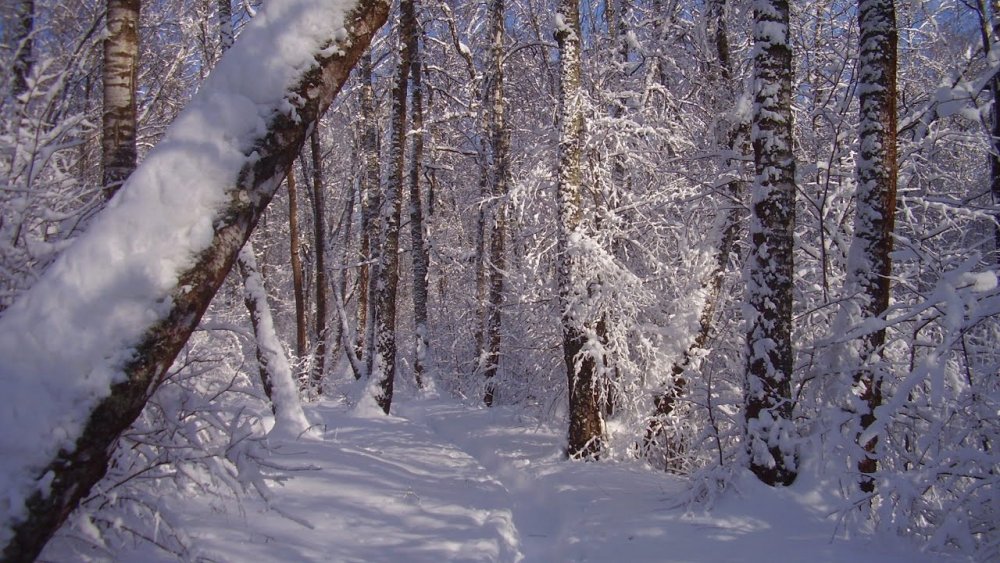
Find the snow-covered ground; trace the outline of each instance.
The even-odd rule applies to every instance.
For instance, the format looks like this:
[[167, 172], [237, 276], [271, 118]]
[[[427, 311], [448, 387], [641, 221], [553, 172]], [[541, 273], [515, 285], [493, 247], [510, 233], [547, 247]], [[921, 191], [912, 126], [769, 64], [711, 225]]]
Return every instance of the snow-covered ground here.
[[[569, 462], [561, 457], [562, 433], [514, 410], [475, 408], [443, 400], [415, 400], [395, 405], [395, 416], [358, 413], [333, 401], [310, 405], [310, 417], [324, 421], [321, 435], [275, 444], [277, 464], [298, 468], [284, 484], [274, 486], [271, 509], [258, 499], [226, 504], [217, 497], [194, 497], [179, 507], [197, 559], [231, 562], [298, 561], [429, 562], [433, 561], [762, 562], [930, 563], [949, 560], [938, 554], [921, 553], [905, 539], [839, 533], [834, 513], [838, 502], [820, 486], [805, 484], [777, 490], [760, 485], [751, 477], [735, 479], [733, 487], [716, 500], [710, 510], [684, 501], [690, 481], [632, 464]], [[118, 561], [174, 560], [144, 544], [114, 557]]]

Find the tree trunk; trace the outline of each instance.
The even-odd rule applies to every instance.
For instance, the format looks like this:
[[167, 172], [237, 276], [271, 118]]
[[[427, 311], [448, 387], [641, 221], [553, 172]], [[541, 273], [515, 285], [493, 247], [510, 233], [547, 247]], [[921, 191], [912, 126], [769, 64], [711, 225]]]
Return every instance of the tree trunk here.
[[229, 49], [232, 45], [234, 40], [234, 32], [232, 22], [232, 10], [230, 0], [219, 0], [217, 5], [220, 37], [220, 49], [223, 53]]
[[298, 210], [298, 192], [294, 169], [290, 170], [286, 178], [289, 207], [289, 247], [292, 275], [295, 310], [296, 342], [295, 354], [297, 358], [303, 358], [308, 348], [307, 329], [304, 289], [304, 275], [300, 250]]
[[399, 31], [399, 59], [392, 97], [390, 150], [390, 169], [381, 216], [381, 240], [374, 296], [375, 306], [372, 359], [369, 371], [375, 400], [387, 415], [391, 406], [396, 368], [395, 359], [397, 347], [395, 337], [397, 292], [399, 275], [398, 268], [398, 258], [403, 178], [405, 170], [406, 115], [409, 71], [412, 58], [411, 45], [408, 39], [415, 33], [415, 0], [401, 0]]
[[486, 380], [484, 403], [492, 407], [495, 393], [493, 380], [498, 371], [500, 355], [503, 295], [506, 264], [506, 202], [510, 172], [510, 132], [505, 117], [506, 101], [504, 91], [503, 54], [505, 35], [505, 0], [491, 0], [489, 6], [489, 37], [491, 42], [483, 100], [483, 111], [488, 114], [488, 122], [485, 134], [489, 141], [492, 160], [489, 172], [492, 225], [490, 236], [488, 268], [488, 297], [486, 305], [485, 340], [485, 363], [483, 374]]
[[104, 42], [104, 92], [102, 145], [103, 191], [106, 199], [110, 199], [135, 168], [137, 159], [136, 142], [136, 83], [139, 42], [138, 31], [140, 7], [140, 0], [107, 0], [107, 36]]
[[587, 340], [586, 319], [580, 319], [576, 302], [587, 298], [585, 283], [581, 280], [583, 268], [580, 239], [583, 235], [581, 198], [582, 180], [581, 156], [584, 133], [582, 106], [580, 14], [577, 0], [559, 0], [555, 37], [559, 45], [560, 63], [559, 130], [557, 198], [558, 215], [557, 252], [557, 282], [562, 319], [564, 360], [567, 372], [569, 403], [568, 455], [572, 458], [597, 458], [600, 453], [604, 425], [600, 407], [596, 358], [583, 350]]
[[[664, 422], [671, 416], [684, 393], [687, 382], [682, 376], [699, 351], [707, 345], [715, 328], [715, 316], [722, 294], [724, 277], [731, 257], [739, 230], [740, 208], [735, 202], [721, 212], [721, 219], [718, 223], [721, 236], [714, 266], [703, 283], [705, 294], [697, 333], [681, 359], [671, 366], [670, 379], [666, 388], [654, 398], [654, 414], [647, 428], [645, 443], [646, 450], [651, 452], [657, 440], [664, 439], [665, 467], [669, 468], [671, 461], [684, 447], [673, 438], [664, 434]], [[714, 40], [718, 76], [721, 80], [721, 85], [729, 90], [723, 92], [721, 112], [729, 111], [736, 105], [739, 94], [733, 81], [733, 64], [730, 57], [725, 15], [727, 0], [711, 0], [706, 13], [707, 25], [707, 35]], [[731, 154], [746, 154], [750, 123], [742, 120], [732, 124], [726, 139], [719, 139], [719, 144], [728, 148]], [[745, 192], [745, 182], [735, 179], [725, 185], [726, 196], [734, 202], [739, 201]], [[724, 164], [726, 170], [735, 177], [739, 176], [740, 158], [727, 158]]]
[[787, 0], [762, 0], [754, 4], [754, 102], [752, 139], [756, 175], [752, 195], [747, 283], [747, 341], [745, 405], [746, 434], [750, 468], [762, 482], [771, 485], [790, 485], [797, 475], [792, 416], [791, 381], [793, 362], [791, 335], [793, 279], [793, 241], [795, 194], [795, 165], [793, 153], [791, 102], [792, 55], [789, 43], [789, 8]]
[[[895, 218], [897, 175], [896, 152], [896, 65], [897, 35], [893, 0], [859, 0], [860, 49], [859, 89], [860, 107], [859, 138], [860, 153], [857, 162], [857, 180], [855, 230], [850, 251], [845, 295], [855, 295], [846, 307], [857, 308], [855, 321], [879, 317], [888, 309], [892, 268], [891, 256]], [[857, 343], [860, 368], [854, 375], [855, 394], [862, 400], [859, 406], [861, 435], [875, 422], [875, 409], [882, 404], [882, 371], [878, 366], [885, 340], [885, 328], [880, 328], [861, 337]], [[867, 455], [857, 463], [863, 475], [860, 484], [862, 491], [871, 492], [875, 489], [872, 474], [878, 469], [875, 454], [878, 436], [863, 438], [861, 444]]]
[[[361, 265], [359, 269], [357, 311], [357, 334], [356, 355], [364, 359], [369, 348], [370, 298], [372, 287], [371, 265], [373, 258], [371, 248], [372, 234], [377, 234], [378, 223], [376, 215], [380, 206], [379, 187], [379, 150], [377, 118], [375, 113], [371, 54], [369, 49], [361, 60], [361, 80], [360, 99], [362, 127], [360, 149], [359, 153], [363, 164], [359, 186], [361, 210], [360, 241], [360, 255]], [[355, 378], [359, 379], [364, 375], [360, 370], [354, 369]]]
[[238, 269], [244, 285], [244, 301], [250, 315], [255, 341], [256, 358], [258, 363], [259, 373], [264, 391], [271, 404], [271, 409], [276, 418], [272, 433], [285, 434], [296, 436], [308, 428], [309, 424], [302, 409], [292, 371], [275, 329], [263, 278], [258, 268], [252, 243], [248, 241], [238, 255]]
[[16, 51], [11, 71], [12, 75], [11, 94], [16, 98], [28, 91], [28, 82], [34, 63], [33, 45], [34, 19], [35, 8], [34, 0], [15, 0], [14, 7], [14, 15], [11, 21], [10, 36], [10, 47]]
[[[209, 304], [305, 140], [306, 133], [326, 109], [347, 78], [352, 67], [387, 16], [388, 3], [363, 0], [344, 13], [346, 38], [317, 46], [314, 65], [291, 75], [287, 97], [277, 100], [266, 125], [250, 141], [251, 152], [228, 179], [217, 182], [225, 197], [217, 204], [195, 208], [211, 228], [211, 237], [185, 262], [164, 262], [164, 268], [176, 263], [176, 275], [162, 299], [150, 302], [138, 297], [135, 305], [158, 314], [146, 317], [143, 325], [130, 328], [120, 343], [98, 343], [108, 350], [95, 365], [80, 365], [81, 377], [108, 381], [107, 396], [77, 389], [61, 389], [59, 398], [75, 392], [73, 408], [88, 413], [76, 437], [73, 428], [65, 441], [53, 435], [51, 442], [40, 443], [31, 455], [5, 462], [3, 469], [8, 499], [24, 499], [3, 507], [0, 536], [4, 538], [3, 561], [33, 561], [51, 536], [103, 476], [115, 442], [140, 414], [149, 396], [161, 382]], [[52, 269], [0, 318], [0, 350], [30, 352], [29, 328], [56, 322], [43, 312], [51, 304], [35, 297], [57, 289], [64, 294], [76, 294], [60, 318], [93, 318], [95, 323], [105, 323], [116, 311], [92, 314], [95, 302], [120, 303], [123, 297], [116, 290], [137, 279], [137, 272], [124, 267], [132, 263], [113, 256], [122, 249], [107, 249], [86, 238], [62, 254], [58, 261], [65, 266]], [[214, 123], [214, 96], [225, 92], [228, 85], [212, 81], [195, 96], [182, 123], [174, 123], [186, 134], [193, 124]], [[106, 260], [108, 282], [96, 290], [108, 293], [94, 296], [95, 287], [82, 287], [71, 265], [95, 259]], [[42, 368], [9, 363], [0, 366], [0, 380], [5, 388], [24, 379], [65, 378]], [[179, 157], [175, 148], [190, 142], [167, 133], [164, 150], [151, 154], [144, 165], [153, 170]], [[117, 209], [106, 210], [89, 228], [110, 228], [130, 219]], [[275, 33], [291, 24], [285, 17], [261, 32]], [[238, 43], [232, 56], [253, 60]], [[123, 246], [130, 253], [141, 253], [145, 250]], [[281, 109], [289, 103], [295, 110], [291, 114]], [[104, 373], [108, 368], [119, 374], [113, 377]], [[333, 17], [325, 12], [311, 17]], [[246, 48], [260, 48], [249, 41]], [[56, 358], [51, 365], [63, 365]]]
[[424, 388], [423, 379], [429, 351], [428, 316], [427, 308], [429, 264], [429, 251], [425, 237], [425, 225], [423, 219], [423, 203], [420, 184], [420, 176], [423, 159], [424, 144], [423, 139], [423, 106], [422, 69], [420, 47], [420, 33], [415, 22], [413, 32], [407, 39], [410, 44], [411, 59], [410, 76], [412, 87], [411, 109], [413, 137], [412, 143], [409, 176], [410, 231], [412, 248], [411, 252], [413, 268], [413, 295], [416, 355], [414, 365], [415, 377], [418, 387]]
[[313, 388], [317, 395], [321, 395], [323, 391], [322, 386], [325, 369], [327, 318], [327, 273], [325, 268], [327, 247], [326, 240], [326, 221], [323, 188], [323, 170], [319, 130], [317, 126], [312, 132], [310, 139], [312, 162], [312, 191], [315, 261], [315, 330], [316, 346], [311, 377]]

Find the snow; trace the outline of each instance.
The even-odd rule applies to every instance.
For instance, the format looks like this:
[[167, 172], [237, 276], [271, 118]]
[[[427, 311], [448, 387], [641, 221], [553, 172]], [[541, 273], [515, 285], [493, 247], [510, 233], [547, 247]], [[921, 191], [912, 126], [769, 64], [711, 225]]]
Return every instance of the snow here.
[[[877, 563], [913, 563], [957, 561], [938, 554], [921, 553], [903, 539], [859, 533], [845, 536], [837, 512], [849, 509], [829, 493], [837, 486], [809, 479], [807, 472], [791, 487], [774, 489], [763, 485], [748, 473], [735, 476], [728, 490], [711, 495], [712, 503], [691, 502], [692, 481], [637, 464], [572, 462], [562, 458], [563, 432], [512, 409], [470, 407], [443, 400], [409, 400], [393, 403], [399, 414], [391, 416], [358, 416], [346, 405], [328, 401], [306, 407], [327, 424], [323, 438], [277, 443], [276, 463], [300, 468], [282, 487], [274, 489], [270, 508], [261, 500], [222, 506], [213, 498], [164, 498], [165, 507], [178, 508], [192, 542], [192, 556], [219, 561], [455, 561], [526, 562], [583, 561], [772, 563], [777, 553], [782, 561]], [[121, 562], [171, 561], [175, 559], [144, 542], [114, 555]], [[71, 561], [70, 554], [51, 549], [44, 554], [50, 560]]]
[[72, 447], [92, 407], [109, 394], [110, 386], [123, 377], [120, 368], [145, 330], [168, 313], [172, 289], [179, 275], [212, 240], [214, 217], [232, 196], [228, 192], [242, 166], [257, 155], [248, 153], [273, 116], [290, 108], [285, 93], [314, 62], [313, 52], [343, 27], [343, 14], [354, 4], [346, 0], [271, 0], [246, 29], [165, 136], [83, 236], [54, 263], [44, 277], [0, 317], [0, 392], [7, 404], [0, 412], [0, 542], [6, 544], [10, 522], [23, 514], [23, 500], [36, 489], [35, 479], [58, 449]]

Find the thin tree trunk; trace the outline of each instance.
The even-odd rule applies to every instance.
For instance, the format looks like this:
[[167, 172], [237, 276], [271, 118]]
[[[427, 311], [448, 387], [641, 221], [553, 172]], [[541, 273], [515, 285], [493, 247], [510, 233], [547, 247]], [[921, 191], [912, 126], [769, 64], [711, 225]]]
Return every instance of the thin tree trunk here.
[[422, 69], [420, 47], [420, 34], [415, 21], [412, 34], [407, 38], [411, 54], [410, 79], [412, 84], [411, 113], [413, 135], [409, 175], [409, 198], [410, 232], [412, 249], [411, 253], [413, 268], [413, 295], [415, 334], [415, 348], [414, 374], [419, 389], [424, 387], [423, 379], [429, 351], [429, 335], [427, 303], [428, 297], [429, 251], [425, 237], [425, 225], [423, 219], [423, 203], [420, 184], [420, 176], [423, 159], [424, 144], [423, 139], [423, 104]]
[[510, 133], [505, 117], [505, 103], [503, 65], [503, 54], [505, 35], [505, 0], [490, 0], [488, 29], [491, 43], [487, 70], [488, 76], [484, 90], [483, 112], [488, 112], [488, 124], [485, 133], [489, 140], [492, 159], [490, 174], [490, 189], [492, 225], [490, 231], [488, 270], [488, 297], [486, 305], [485, 340], [485, 363], [483, 374], [486, 380], [484, 396], [484, 405], [492, 406], [495, 394], [494, 379], [498, 370], [500, 358], [502, 311], [506, 262], [506, 201], [510, 172]]
[[397, 349], [395, 332], [397, 307], [399, 233], [400, 229], [402, 190], [405, 168], [406, 116], [409, 72], [412, 54], [409, 39], [415, 32], [415, 0], [401, 0], [399, 31], [399, 59], [392, 97], [390, 160], [391, 169], [389, 174], [381, 216], [381, 241], [373, 300], [375, 309], [372, 358], [369, 372], [376, 401], [385, 413], [389, 413], [392, 399], [396, 368], [395, 358]]
[[301, 406], [296, 385], [292, 375], [291, 368], [275, 329], [271, 309], [268, 302], [263, 277], [258, 268], [252, 242], [248, 241], [238, 255], [238, 269], [244, 285], [244, 301], [250, 316], [255, 339], [255, 350], [261, 381], [265, 394], [271, 403], [271, 409], [276, 418], [272, 433], [298, 435], [307, 429], [309, 425]]
[[15, 0], [14, 7], [14, 16], [11, 21], [10, 36], [10, 47], [16, 50], [11, 70], [12, 74], [11, 92], [16, 99], [28, 90], [28, 83], [34, 63], [33, 40], [35, 7], [34, 0]]
[[[251, 143], [256, 151], [225, 184], [227, 198], [216, 207], [197, 209], [213, 227], [210, 239], [186, 266], [178, 267], [176, 279], [162, 302], [148, 304], [149, 309], [163, 308], [162, 315], [131, 331], [112, 354], [122, 362], [112, 367], [121, 374], [103, 399], [82, 396], [79, 406], [87, 412], [80, 434], [71, 444], [39, 444], [44, 459], [40, 465], [29, 459], [5, 463], [4, 478], [13, 478], [8, 498], [24, 498], [23, 504], [11, 506], [1, 524], [5, 529], [0, 535], [8, 540], [1, 550], [4, 562], [32, 562], [64, 520], [105, 474], [114, 443], [141, 413], [149, 396], [160, 383], [207, 308], [274, 193], [304, 143], [306, 132], [314, 125], [348, 77], [350, 70], [387, 16], [387, 3], [363, 0], [344, 14], [346, 38], [320, 46], [315, 55], [316, 65], [302, 72], [284, 100], [293, 100], [294, 118], [275, 109], [274, 117]], [[49, 306], [26, 297], [0, 317], [0, 332], [8, 346], [23, 342], [16, 335], [28, 330], [16, 323], [29, 317], [35, 325], [44, 314], [33, 315], [34, 308]], [[50, 275], [68, 291], [80, 293], [81, 308], [93, 307], [83, 294], [94, 289], [77, 287], [74, 279], [59, 278], [62, 269], [50, 270]], [[72, 262], [100, 253], [84, 241], [64, 253], [59, 259]], [[196, 95], [195, 110], [187, 115], [187, 119], [209, 121], [205, 106], [196, 104], [215, 94], [210, 87]], [[112, 268], [106, 274], [119, 281], [107, 285], [115, 289], [135, 277], [135, 272]], [[163, 158], [150, 157], [150, 166], [161, 165], [175, 155], [162, 151]], [[98, 221], [125, 220], [114, 213], [100, 217]], [[20, 475], [37, 476], [29, 481], [22, 481]], [[52, 288], [51, 284], [40, 282], [35, 287]], [[245, 51], [235, 56], [248, 57]]]
[[[361, 60], [361, 81], [360, 98], [362, 129], [362, 139], [360, 145], [360, 155], [363, 165], [359, 186], [361, 210], [360, 241], [360, 255], [361, 265], [359, 271], [358, 286], [359, 296], [357, 302], [357, 341], [355, 349], [357, 357], [365, 359], [370, 345], [368, 336], [371, 318], [369, 314], [372, 285], [371, 266], [373, 258], [371, 248], [372, 234], [377, 234], [378, 223], [376, 215], [380, 206], [379, 187], [379, 151], [377, 119], [374, 108], [374, 95], [372, 83], [372, 68], [371, 53], [369, 49]], [[364, 374], [355, 367], [354, 374], [356, 379], [360, 379]]]
[[794, 351], [791, 344], [794, 209], [795, 203], [795, 165], [792, 148], [791, 84], [792, 80], [792, 55], [789, 43], [789, 8], [787, 0], [760, 0], [754, 4], [754, 102], [752, 139], [756, 175], [752, 198], [747, 276], [747, 341], [745, 405], [746, 439], [750, 468], [762, 482], [771, 485], [790, 485], [797, 475], [794, 425], [792, 421], [791, 382]]
[[312, 162], [312, 194], [315, 258], [315, 330], [316, 346], [311, 377], [313, 389], [320, 396], [323, 392], [322, 386], [325, 369], [327, 318], [327, 302], [328, 288], [325, 256], [327, 251], [326, 236], [326, 221], [323, 188], [323, 177], [322, 158], [319, 131], [318, 127], [312, 131], [310, 139]]
[[220, 49], [223, 53], [229, 49], [232, 45], [234, 40], [234, 32], [232, 22], [232, 10], [230, 0], [217, 0], [217, 4], [220, 36]]
[[138, 30], [140, 9], [140, 0], [107, 0], [107, 36], [104, 42], [104, 91], [102, 147], [103, 187], [105, 198], [109, 199], [119, 188], [136, 166], [137, 155], [136, 144], [136, 100], [135, 96], [139, 42]]
[[[897, 177], [896, 148], [896, 67], [897, 35], [893, 0], [859, 0], [860, 43], [859, 68], [860, 113], [855, 228], [850, 253], [846, 285], [848, 294], [858, 294], [847, 307], [858, 307], [858, 320], [880, 317], [888, 307], [891, 289], [893, 233], [895, 218]], [[874, 492], [875, 482], [871, 475], [877, 470], [876, 448], [879, 436], [861, 437], [875, 421], [875, 411], [882, 403], [882, 371], [879, 366], [886, 330], [882, 328], [863, 336], [857, 343], [861, 368], [853, 374], [855, 393], [861, 398], [859, 440], [867, 455], [857, 463], [862, 476], [860, 486], [864, 492]]]
[[557, 282], [562, 319], [564, 360], [567, 372], [569, 403], [568, 455], [573, 458], [597, 458], [601, 450], [604, 424], [600, 407], [596, 358], [583, 351], [588, 338], [585, 324], [589, 320], [580, 318], [575, 301], [588, 298], [581, 279], [583, 267], [579, 238], [583, 236], [581, 197], [582, 183], [581, 156], [584, 132], [582, 106], [580, 14], [578, 2], [574, 0], [559, 0], [555, 32], [560, 54], [560, 91], [557, 202], [558, 212], [557, 255]]
[[295, 354], [297, 358], [303, 358], [308, 348], [307, 329], [304, 289], [304, 275], [300, 250], [298, 210], [298, 192], [294, 169], [289, 171], [286, 179], [289, 207], [289, 248], [292, 273], [293, 291], [295, 307], [296, 343]]
[[[729, 264], [739, 230], [740, 208], [737, 203], [745, 191], [745, 183], [739, 179], [733, 179], [725, 185], [726, 196], [732, 202], [722, 213], [719, 229], [721, 236], [714, 266], [703, 283], [705, 295], [699, 320], [698, 332], [680, 360], [671, 365], [670, 380], [665, 390], [654, 398], [654, 414], [647, 428], [645, 446], [647, 451], [651, 451], [656, 441], [662, 437], [665, 441], [665, 467], [670, 467], [672, 459], [684, 448], [675, 438], [664, 435], [664, 422], [674, 411], [685, 390], [687, 383], [682, 376], [699, 351], [706, 346], [715, 329], [716, 313], [721, 300], [724, 276]], [[706, 14], [708, 36], [713, 39], [719, 78], [723, 87], [730, 87], [728, 93], [723, 93], [723, 103], [730, 108], [736, 104], [738, 93], [733, 81], [733, 64], [730, 57], [725, 15], [727, 0], [710, 0]], [[720, 143], [728, 148], [730, 153], [741, 154], [748, 152], [749, 122], [741, 121], [732, 125], [727, 139], [719, 139]], [[736, 178], [739, 176], [740, 158], [728, 158], [725, 163], [726, 170]]]

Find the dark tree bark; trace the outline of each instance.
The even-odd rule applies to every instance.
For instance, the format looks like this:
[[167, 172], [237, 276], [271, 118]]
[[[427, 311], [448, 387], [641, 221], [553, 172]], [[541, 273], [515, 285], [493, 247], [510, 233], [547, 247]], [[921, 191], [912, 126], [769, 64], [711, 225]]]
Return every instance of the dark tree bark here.
[[260, 294], [251, 290], [252, 287], [258, 286], [263, 290], [263, 279], [257, 267], [252, 243], [248, 241], [238, 256], [238, 269], [244, 285], [244, 302], [249, 314], [255, 339], [255, 354], [258, 366], [258, 371], [264, 393], [271, 404], [272, 414], [276, 413], [276, 406], [273, 400], [273, 380], [268, 368], [271, 363], [265, 348], [262, 344], [265, 338], [262, 333], [261, 320], [264, 315], [271, 316], [269, 304]]
[[313, 389], [319, 395], [323, 394], [322, 385], [325, 369], [327, 326], [327, 297], [328, 293], [326, 263], [327, 246], [326, 241], [326, 221], [323, 188], [323, 167], [319, 132], [318, 127], [311, 132], [310, 141], [312, 164], [312, 199], [315, 255], [315, 332], [316, 344], [311, 377]]
[[746, 434], [750, 468], [762, 482], [772, 485], [791, 485], [797, 474], [792, 416], [791, 381], [793, 362], [793, 350], [791, 340], [793, 276], [793, 241], [795, 194], [795, 165], [792, 148], [791, 84], [792, 80], [792, 55], [789, 43], [789, 8], [787, 0], [762, 0], [754, 4], [754, 103], [752, 139], [756, 175], [752, 195], [747, 283], [747, 340], [745, 406]]
[[230, 0], [218, 0], [218, 5], [217, 3], [220, 36], [220, 48], [223, 53], [232, 46], [234, 39], [234, 32], [232, 22], [232, 10]]
[[107, 37], [104, 42], [104, 92], [102, 146], [103, 190], [106, 199], [110, 199], [135, 168], [137, 159], [136, 140], [136, 83], [139, 42], [138, 31], [140, 8], [140, 0], [107, 0]]
[[586, 323], [590, 320], [579, 318], [578, 307], [572, 305], [578, 300], [587, 298], [582, 278], [583, 264], [577, 239], [583, 235], [582, 180], [581, 156], [584, 133], [584, 120], [582, 111], [581, 48], [579, 4], [576, 0], [560, 0], [558, 7], [556, 37], [559, 47], [560, 65], [559, 128], [557, 202], [558, 209], [557, 260], [557, 281], [562, 319], [564, 360], [567, 372], [569, 403], [568, 455], [573, 458], [597, 458], [601, 451], [604, 426], [599, 397], [596, 359], [590, 354], [583, 352], [587, 339]]
[[149, 396], [162, 381], [177, 355], [198, 323], [277, 188], [304, 144], [306, 133], [328, 107], [348, 76], [352, 67], [387, 16], [388, 4], [380, 1], [362, 1], [345, 15], [348, 33], [344, 40], [327, 44], [315, 53], [316, 65], [303, 73], [285, 100], [295, 109], [294, 116], [278, 111], [248, 150], [255, 152], [255, 158], [247, 160], [228, 188], [229, 200], [205, 218], [215, 227], [212, 240], [179, 275], [170, 295], [170, 308], [166, 315], [135, 334], [133, 353], [122, 349], [120, 369], [123, 379], [111, 387], [109, 396], [93, 407], [73, 447], [58, 450], [44, 468], [35, 473], [39, 479], [25, 501], [26, 517], [10, 524], [12, 535], [2, 551], [3, 561], [26, 562], [34, 560], [44, 545], [96, 482], [104, 476], [113, 447], [119, 437], [139, 416]]
[[[357, 311], [357, 334], [356, 355], [366, 360], [371, 340], [370, 335], [372, 282], [374, 278], [371, 274], [373, 257], [371, 246], [373, 235], [378, 239], [378, 226], [377, 213], [380, 206], [379, 183], [379, 142], [377, 118], [374, 107], [374, 92], [372, 82], [372, 68], [371, 53], [369, 49], [361, 59], [360, 73], [362, 86], [359, 93], [361, 112], [361, 140], [359, 154], [363, 164], [359, 184], [361, 211], [360, 238], [360, 255], [361, 265], [359, 269]], [[355, 378], [360, 379], [364, 374], [352, 363]]]
[[420, 179], [424, 148], [423, 135], [423, 101], [422, 66], [420, 48], [420, 31], [415, 19], [411, 35], [407, 38], [411, 55], [410, 76], [412, 92], [411, 101], [411, 127], [414, 132], [412, 141], [409, 176], [409, 207], [412, 265], [413, 263], [413, 287], [412, 296], [414, 308], [415, 338], [415, 350], [414, 373], [418, 387], [424, 388], [423, 379], [429, 351], [429, 334], [427, 305], [428, 295], [429, 251], [425, 237], [425, 225], [423, 219], [423, 201], [421, 192]]
[[11, 69], [12, 77], [11, 92], [15, 98], [26, 92], [28, 88], [28, 80], [34, 64], [33, 39], [35, 9], [34, 0], [14, 0], [14, 13], [9, 31], [10, 45], [15, 51], [14, 61]]
[[290, 263], [292, 271], [293, 291], [295, 308], [296, 342], [295, 354], [299, 358], [304, 357], [308, 348], [307, 327], [304, 288], [304, 276], [300, 248], [300, 233], [298, 213], [298, 190], [294, 170], [290, 170], [286, 178], [289, 207], [289, 241]]
[[[850, 252], [850, 266], [846, 282], [848, 293], [856, 295], [848, 307], [858, 306], [857, 320], [880, 317], [888, 307], [891, 289], [893, 234], [895, 219], [897, 176], [896, 149], [896, 71], [897, 33], [893, 0], [859, 0], [860, 43], [859, 68], [860, 110], [855, 229]], [[878, 365], [885, 340], [885, 328], [863, 335], [857, 343], [861, 367], [854, 375], [855, 392], [861, 398], [860, 413], [861, 434], [875, 422], [875, 409], [882, 404], [882, 377]], [[858, 469], [863, 474], [860, 484], [862, 491], [873, 492], [875, 484], [871, 475], [878, 469], [875, 454], [878, 436], [873, 436], [860, 443], [867, 455], [858, 462]]]
[[505, 34], [505, 0], [491, 0], [489, 7], [488, 30], [491, 43], [487, 68], [488, 77], [484, 86], [483, 110], [488, 116], [486, 135], [490, 146], [491, 162], [488, 169], [491, 218], [488, 270], [488, 294], [486, 304], [484, 366], [482, 372], [486, 380], [484, 403], [492, 407], [495, 393], [493, 380], [497, 373], [500, 359], [502, 312], [506, 263], [506, 202], [510, 173], [510, 131], [505, 117], [506, 101], [504, 90], [503, 57]]
[[374, 339], [369, 372], [372, 382], [376, 387], [376, 401], [387, 415], [390, 410], [396, 372], [396, 353], [397, 349], [395, 332], [397, 307], [399, 233], [400, 229], [402, 190], [405, 168], [406, 118], [407, 111], [408, 79], [412, 58], [411, 45], [408, 40], [415, 32], [415, 0], [402, 0], [400, 6], [399, 35], [399, 59], [392, 97], [390, 151], [390, 169], [381, 214], [381, 241], [376, 273], [376, 280], [374, 294]]

